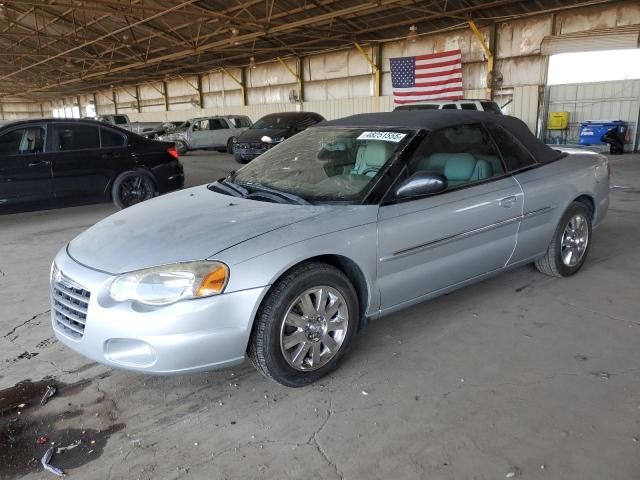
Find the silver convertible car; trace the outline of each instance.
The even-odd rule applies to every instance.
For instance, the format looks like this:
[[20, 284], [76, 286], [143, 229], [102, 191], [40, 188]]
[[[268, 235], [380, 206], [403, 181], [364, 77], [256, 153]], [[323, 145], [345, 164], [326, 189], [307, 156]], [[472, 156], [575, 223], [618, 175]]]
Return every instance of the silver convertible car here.
[[561, 153], [539, 142], [519, 119], [480, 112], [450, 111], [403, 111], [358, 115], [319, 124], [274, 147], [243, 168], [213, 183], [161, 196], [112, 215], [82, 233], [57, 254], [51, 274], [52, 324], [57, 338], [78, 353], [109, 366], [156, 374], [175, 374], [226, 367], [240, 363], [248, 355], [261, 373], [287, 386], [302, 386], [318, 379], [337, 367], [361, 327], [371, 318], [380, 317], [523, 264], [534, 262], [541, 272], [561, 278], [576, 273], [584, 263], [592, 240], [592, 229], [601, 223], [608, 208], [609, 170], [606, 158], [593, 152]]

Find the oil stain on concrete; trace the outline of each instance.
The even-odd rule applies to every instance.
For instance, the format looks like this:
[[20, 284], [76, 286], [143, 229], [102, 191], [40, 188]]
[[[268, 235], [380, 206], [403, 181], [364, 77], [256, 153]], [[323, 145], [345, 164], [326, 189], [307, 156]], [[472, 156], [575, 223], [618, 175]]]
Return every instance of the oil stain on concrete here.
[[[103, 429], [94, 429], [60, 428], [67, 420], [84, 416], [85, 411], [72, 403], [73, 397], [91, 384], [90, 380], [67, 384], [48, 378], [38, 381], [24, 380], [9, 388], [0, 391], [0, 476], [0, 480], [13, 480], [30, 473], [42, 470], [40, 460], [50, 446], [59, 448], [81, 441], [77, 447], [54, 454], [51, 464], [66, 471], [77, 468], [100, 457], [110, 436], [123, 429], [125, 425], [121, 423], [114, 423]], [[58, 389], [55, 396], [45, 405], [41, 405], [40, 401], [47, 387], [54, 383]]]

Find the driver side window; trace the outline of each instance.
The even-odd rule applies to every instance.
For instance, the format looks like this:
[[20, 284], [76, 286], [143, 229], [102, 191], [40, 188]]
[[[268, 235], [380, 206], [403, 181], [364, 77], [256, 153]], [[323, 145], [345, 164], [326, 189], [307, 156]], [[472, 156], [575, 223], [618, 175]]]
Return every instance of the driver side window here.
[[209, 120], [201, 120], [197, 122], [196, 122], [193, 128], [193, 131], [202, 131], [209, 130]]
[[38, 126], [36, 127], [21, 128], [13, 130], [0, 136], [0, 154], [13, 155], [38, 153], [43, 152], [44, 142], [44, 129]]
[[497, 149], [487, 133], [481, 125], [460, 125], [431, 132], [419, 147], [410, 161], [407, 172], [409, 176], [419, 171], [443, 176], [447, 181], [447, 190], [485, 181], [490, 178], [503, 175], [505, 170]]

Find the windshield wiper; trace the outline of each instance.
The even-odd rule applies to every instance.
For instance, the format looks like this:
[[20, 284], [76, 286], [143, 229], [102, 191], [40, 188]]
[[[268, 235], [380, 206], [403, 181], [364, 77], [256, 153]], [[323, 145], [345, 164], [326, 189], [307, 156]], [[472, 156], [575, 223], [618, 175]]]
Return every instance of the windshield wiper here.
[[222, 193], [236, 197], [245, 198], [250, 193], [247, 189], [232, 181], [235, 177], [235, 170], [230, 172], [228, 177], [220, 179], [208, 185], [207, 187], [210, 191], [214, 189], [220, 193]]
[[312, 203], [297, 195], [286, 192], [281, 191], [270, 187], [265, 186], [259, 183], [249, 182], [241, 184], [256, 190], [264, 192], [273, 194], [279, 196], [292, 202], [301, 205], [310, 205]]
[[220, 181], [223, 185], [239, 194], [240, 196], [245, 197], [249, 194], [249, 191], [240, 184], [234, 182], [233, 180], [235, 176], [234, 173], [236, 172], [232, 172], [228, 177]]

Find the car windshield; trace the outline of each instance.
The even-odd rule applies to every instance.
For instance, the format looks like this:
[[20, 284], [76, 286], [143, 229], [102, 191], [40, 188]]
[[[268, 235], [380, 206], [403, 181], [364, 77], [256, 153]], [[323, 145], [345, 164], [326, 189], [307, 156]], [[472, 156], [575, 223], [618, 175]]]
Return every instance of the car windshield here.
[[273, 114], [261, 118], [253, 124], [252, 129], [290, 129], [294, 127], [303, 120], [303, 117], [287, 115], [281, 115]]
[[300, 197], [308, 202], [358, 202], [363, 200], [385, 165], [414, 136], [414, 131], [393, 129], [316, 127], [306, 130], [264, 153], [255, 160], [238, 171], [230, 180], [234, 183], [248, 188], [261, 186]]

